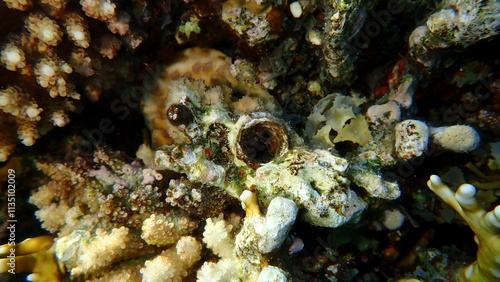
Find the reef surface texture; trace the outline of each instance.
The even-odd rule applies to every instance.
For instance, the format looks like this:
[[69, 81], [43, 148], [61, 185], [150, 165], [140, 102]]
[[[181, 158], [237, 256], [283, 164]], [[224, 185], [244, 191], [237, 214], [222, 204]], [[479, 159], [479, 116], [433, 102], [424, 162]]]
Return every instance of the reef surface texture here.
[[500, 279], [500, 208], [498, 199], [500, 186], [500, 5], [498, 1], [451, 0], [436, 1], [392, 0], [164, 0], [78, 0], [2, 0], [0, 8], [0, 281], [258, 281], [494, 281]]

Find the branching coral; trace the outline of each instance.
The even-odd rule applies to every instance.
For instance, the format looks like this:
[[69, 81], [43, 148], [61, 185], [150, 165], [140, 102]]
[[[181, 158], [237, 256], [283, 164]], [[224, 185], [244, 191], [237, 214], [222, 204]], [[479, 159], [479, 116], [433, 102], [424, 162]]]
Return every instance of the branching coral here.
[[9, 8], [18, 10], [25, 11], [32, 7], [33, 6], [33, 2], [30, 0], [4, 0], [4, 1], [7, 5]]
[[[5, 69], [1, 69], [0, 90], [10, 92], [15, 88], [22, 92], [28, 101], [36, 103], [43, 112], [39, 115], [40, 119], [35, 123], [21, 122], [18, 117], [7, 114], [0, 115], [0, 121], [4, 129], [0, 135], [2, 141], [0, 145], [0, 161], [4, 161], [13, 153], [16, 143], [15, 131], [24, 131], [24, 136], [19, 138], [22, 143], [29, 146], [40, 137], [48, 133], [52, 126], [64, 127], [69, 121], [69, 113], [79, 110], [81, 95], [85, 93], [96, 101], [103, 89], [109, 89], [114, 85], [116, 77], [127, 76], [125, 69], [132, 66], [131, 60], [126, 64], [112, 62], [103, 58], [102, 54], [117, 61], [119, 46], [125, 43], [129, 51], [135, 51], [144, 40], [140, 29], [131, 30], [132, 20], [128, 13], [111, 1], [90, 1], [82, 0], [80, 4], [70, 4], [66, 1], [55, 0], [51, 1], [45, 0], [33, 5], [32, 1], [20, 1], [4, 1], [0, 7], [0, 13], [7, 16], [2, 20], [0, 44], [0, 62]], [[118, 33], [111, 45], [103, 44], [112, 33]], [[102, 22], [104, 29], [93, 19], [94, 25], [89, 26], [89, 16]], [[9, 9], [27, 11], [10, 13]], [[94, 77], [91, 79], [80, 79], [83, 77]], [[24, 140], [30, 138], [30, 143]], [[128, 76], [129, 81], [134, 77]]]
[[432, 175], [428, 183], [429, 188], [461, 215], [475, 234], [475, 240], [479, 248], [477, 255], [477, 261], [463, 269], [460, 273], [460, 281], [494, 281], [499, 279], [500, 275], [500, 264], [498, 258], [500, 254], [500, 206], [497, 206], [493, 211], [487, 212], [481, 207], [478, 201], [475, 197], [476, 192], [476, 188], [469, 184], [464, 184], [459, 187], [456, 193], [453, 193], [451, 189], [436, 175]]
[[245, 190], [240, 197], [246, 208], [246, 217], [241, 228], [236, 236], [234, 235], [235, 229], [239, 227], [238, 223], [230, 222], [217, 218], [209, 219], [205, 228], [203, 241], [221, 258], [217, 263], [209, 262], [204, 263], [197, 275], [198, 281], [233, 281], [237, 277], [246, 281], [286, 281], [286, 273], [281, 269], [267, 264], [267, 258], [270, 253], [280, 247], [294, 222], [298, 210], [293, 201], [279, 197], [273, 198], [265, 216], [261, 214], [255, 193]]
[[[415, 250], [427, 244], [418, 241], [402, 263], [395, 262], [405, 251], [397, 248], [406, 243], [413, 226], [422, 222], [406, 199], [387, 203], [402, 196], [415, 196], [423, 210], [433, 203], [419, 189], [400, 189], [398, 165], [412, 164], [428, 150], [430, 141], [454, 152], [470, 152], [480, 144], [479, 134], [469, 125], [433, 128], [415, 119], [436, 121], [439, 108], [434, 104], [416, 109], [431, 100], [427, 94], [442, 74], [422, 75], [416, 63], [434, 59], [434, 53], [453, 45], [462, 47], [497, 33], [496, 2], [443, 1], [443, 6], [435, 9], [431, 1], [398, 1], [404, 10], [380, 11], [393, 1], [327, 0], [273, 1], [257, 0], [200, 1], [102, 0], [42, 0], [38, 2], [3, 0], [0, 11], [7, 18], [0, 23], [0, 110], [0, 160], [6, 160], [19, 142], [30, 147], [53, 126], [65, 126], [82, 100], [92, 118], [77, 116], [75, 127], [59, 130], [28, 151], [45, 178], [30, 179], [28, 190], [45, 182], [30, 197], [42, 226], [56, 237], [34, 240], [45, 246], [26, 255], [38, 265], [50, 265], [49, 273], [26, 267], [53, 281], [59, 279], [56, 260], [68, 270], [63, 279], [103, 281], [180, 281], [185, 280], [218, 281], [355, 280], [380, 280], [403, 275], [394, 265], [408, 264], [419, 252], [431, 257], [433, 252]], [[488, 213], [476, 208], [468, 185], [453, 196], [463, 216], [479, 221], [475, 229], [480, 244], [479, 260], [462, 274], [467, 278], [495, 274], [496, 264], [487, 265], [489, 239], [496, 237], [499, 211]], [[75, 149], [82, 140], [58, 141], [59, 136], [71, 130], [84, 130], [112, 119], [112, 133], [102, 131], [102, 143], [131, 154], [147, 134], [144, 126], [151, 128], [152, 142], [145, 141], [137, 154], [146, 164], [100, 147], [92, 154]], [[427, 26], [417, 28], [410, 38], [410, 55], [404, 41], [415, 27], [415, 20], [427, 18]], [[336, 234], [339, 229], [357, 247], [353, 250]], [[436, 191], [445, 189], [435, 178], [430, 182]], [[373, 211], [361, 217], [361, 212], [369, 207]], [[414, 188], [412, 180], [400, 187]], [[314, 224], [314, 234], [304, 227]], [[241, 201], [247, 216], [242, 219]], [[449, 61], [450, 71], [458, 65]], [[426, 277], [443, 277], [439, 272]], [[26, 175], [19, 171], [19, 183]], [[133, 116], [133, 127], [126, 121]], [[210, 46], [215, 49], [185, 46]], [[407, 180], [413, 171], [400, 179]], [[466, 78], [460, 84], [474, 80]]]
[[[176, 243], [182, 236], [190, 234], [197, 226], [197, 221], [191, 218], [184, 212], [168, 207], [165, 202], [165, 193], [159, 190], [159, 183], [168, 183], [169, 175], [149, 168], [143, 168], [137, 163], [126, 164], [118, 155], [109, 154], [103, 151], [97, 151], [92, 164], [80, 158], [72, 165], [56, 163], [52, 164], [39, 163], [38, 167], [52, 177], [52, 181], [43, 186], [29, 199], [41, 209], [35, 213], [43, 223], [44, 228], [59, 234], [54, 248], [58, 259], [75, 278], [84, 275], [95, 278], [104, 277], [107, 269], [127, 259], [140, 258], [150, 253], [161, 252], [163, 247]], [[138, 274], [137, 264], [122, 268], [123, 273], [131, 271]]]
[[84, 12], [88, 16], [98, 20], [105, 21], [115, 17], [116, 4], [109, 0], [81, 0], [80, 3]]
[[15, 148], [15, 135], [17, 130], [17, 137], [24, 145], [29, 146], [33, 145], [40, 136], [37, 129], [37, 125], [41, 118], [40, 114], [42, 110], [34, 99], [24, 92], [18, 87], [10, 87], [4, 90], [0, 90], [0, 109], [4, 112], [0, 114], [0, 120], [3, 125], [3, 135], [0, 148], [0, 161], [5, 161]]
[[[68, 112], [77, 110], [73, 101], [80, 99], [80, 94], [75, 91], [75, 86], [67, 79], [72, 70], [68, 63], [58, 57], [54, 50], [62, 41], [63, 32], [57, 22], [41, 13], [30, 13], [24, 21], [26, 31], [10, 36], [10, 41], [5, 44], [1, 51], [1, 62], [9, 71], [16, 72], [19, 77], [19, 80], [11, 80], [6, 86], [2, 80], [2, 93], [3, 99], [11, 99], [16, 102], [7, 107], [3, 105], [2, 109], [4, 113], [0, 118], [5, 125], [2, 135], [5, 144], [1, 147], [0, 161], [5, 161], [12, 152], [16, 143], [12, 133], [18, 131], [18, 138], [24, 145], [29, 146], [33, 145], [40, 135], [48, 131], [52, 125], [63, 126], [68, 122]], [[48, 94], [44, 93], [44, 88], [48, 90]], [[57, 98], [53, 100], [46, 96]]]
[[178, 240], [176, 246], [164, 251], [153, 259], [145, 262], [145, 267], [140, 270], [143, 276], [142, 281], [146, 282], [167, 281], [182, 281], [182, 278], [188, 276], [188, 271], [201, 257], [201, 245], [194, 237], [188, 236], [184, 236]]
[[64, 25], [66, 29], [66, 32], [75, 45], [80, 47], [87, 48], [90, 46], [90, 35], [87, 22], [86, 23], [85, 19], [76, 13], [70, 13], [65, 17], [64, 21]]

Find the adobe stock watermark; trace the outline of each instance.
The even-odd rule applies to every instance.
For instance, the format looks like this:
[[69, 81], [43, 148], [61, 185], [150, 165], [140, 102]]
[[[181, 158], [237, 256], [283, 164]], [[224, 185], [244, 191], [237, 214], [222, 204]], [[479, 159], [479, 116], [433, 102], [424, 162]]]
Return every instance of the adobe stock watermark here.
[[[161, 79], [160, 78], [160, 68], [158, 65], [155, 70], [146, 67], [146, 69], [150, 76], [143, 79], [143, 84], [136, 86], [120, 97], [111, 102], [110, 107], [110, 112], [116, 115], [119, 120], [123, 121], [129, 117], [133, 110], [139, 110], [141, 101], [147, 92], [153, 91], [153, 87], [147, 83]], [[100, 120], [97, 127], [90, 129], [83, 129], [82, 133], [91, 144], [80, 144], [80, 150], [89, 154], [93, 152], [93, 148], [105, 144], [106, 135], [113, 133], [118, 128], [111, 118], [106, 117]]]
[[7, 221], [6, 219], [7, 239], [8, 243], [6, 245], [7, 250], [3, 250], [3, 258], [0, 260], [3, 265], [4, 262], [7, 266], [6, 271], [11, 274], [16, 274], [16, 226], [17, 222], [16, 215], [16, 173], [14, 169], [7, 169], [7, 198], [6, 196], [7, 203]]

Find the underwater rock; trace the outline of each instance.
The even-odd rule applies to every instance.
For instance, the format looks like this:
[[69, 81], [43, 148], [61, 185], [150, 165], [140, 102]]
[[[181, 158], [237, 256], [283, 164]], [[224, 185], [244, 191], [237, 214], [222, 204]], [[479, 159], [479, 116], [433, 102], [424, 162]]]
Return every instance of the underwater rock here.
[[496, 1], [451, 0], [446, 0], [441, 3], [441, 9], [430, 15], [425, 24], [418, 27], [413, 31], [409, 39], [409, 52], [413, 59], [425, 67], [433, 67], [436, 63], [442, 53], [448, 48], [456, 46], [465, 47], [484, 39], [490, 38], [500, 33], [500, 4]]
[[265, 110], [266, 100], [249, 97], [255, 104], [251, 113], [238, 115], [238, 110], [232, 110], [233, 105], [245, 100], [246, 96], [235, 102], [227, 98], [232, 93], [217, 86], [210, 88], [201, 83], [182, 78], [174, 81], [170, 84], [170, 97], [175, 97], [178, 107], [187, 110], [191, 117], [187, 123], [178, 125], [172, 124], [183, 140], [177, 144], [160, 147], [155, 154], [155, 162], [159, 167], [186, 174], [190, 181], [206, 183], [221, 188], [234, 197], [238, 197], [244, 189], [255, 186], [260, 200], [266, 205], [277, 196], [285, 197], [294, 201], [299, 207], [306, 210], [305, 219], [315, 225], [333, 227], [341, 225], [362, 211], [366, 205], [349, 187], [349, 182], [344, 173], [348, 165], [347, 161], [324, 150], [311, 150], [306, 148], [300, 138], [286, 123]]
[[336, 83], [340, 84], [347, 83], [352, 78], [359, 50], [354, 45], [352, 41], [356, 36], [363, 26], [368, 12], [373, 6], [376, 1], [364, 1], [356, 0], [352, 1], [338, 0], [327, 0], [325, 4], [326, 16], [325, 14], [323, 49], [324, 59], [326, 63], [324, 70], [327, 77]]

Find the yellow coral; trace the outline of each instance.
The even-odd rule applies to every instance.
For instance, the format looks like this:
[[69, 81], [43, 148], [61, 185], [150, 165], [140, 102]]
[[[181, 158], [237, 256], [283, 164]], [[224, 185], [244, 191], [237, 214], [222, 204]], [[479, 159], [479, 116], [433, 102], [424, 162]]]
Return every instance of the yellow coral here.
[[460, 281], [498, 281], [500, 278], [500, 205], [490, 212], [486, 212], [479, 204], [475, 196], [476, 192], [476, 188], [469, 184], [464, 184], [459, 187], [455, 194], [447, 185], [443, 183], [440, 177], [436, 175], [432, 175], [427, 183], [428, 187], [462, 216], [475, 234], [475, 240], [479, 248], [477, 255], [477, 261], [466, 267], [460, 273]]
[[64, 25], [69, 38], [73, 41], [75, 45], [80, 47], [87, 48], [90, 46], [90, 34], [88, 30], [88, 25], [84, 18], [76, 13], [69, 13], [64, 20]]
[[322, 148], [326, 148], [333, 147], [335, 143], [346, 141], [357, 143], [363, 146], [368, 144], [373, 139], [365, 117], [361, 113], [359, 106], [367, 101], [366, 99], [354, 94], [351, 96], [346, 96], [338, 93], [334, 93], [327, 96], [320, 100], [315, 106], [311, 114], [307, 117], [306, 132], [310, 140], [312, 145]]
[[8, 8], [13, 9], [24, 11], [25, 11], [32, 7], [33, 6], [33, 2], [30, 0], [4, 0]]
[[248, 190], [246, 190], [240, 195], [240, 199], [245, 206], [247, 219], [249, 217], [257, 216], [261, 215], [260, 209], [259, 209], [257, 197], [255, 193]]
[[88, 17], [103, 21], [111, 19], [115, 16], [116, 5], [112, 2], [108, 0], [80, 0], [80, 2], [82, 9]]
[[[54, 236], [45, 235], [39, 237], [27, 239], [20, 243], [16, 244], [7, 244], [0, 246], [0, 273], [15, 273], [32, 272], [28, 277], [29, 281], [50, 282], [61, 281], [61, 277], [64, 272], [62, 264], [61, 266], [56, 259], [54, 249]], [[15, 252], [15, 257], [10, 257], [14, 248]]]
[[53, 20], [40, 14], [35, 14], [30, 15], [25, 21], [26, 26], [31, 35], [35, 37], [44, 43], [51, 46], [57, 46], [62, 40], [62, 32], [56, 22]]
[[346, 125], [339, 131], [337, 136], [333, 140], [334, 143], [345, 141], [350, 141], [359, 144], [363, 146], [368, 144], [372, 140], [372, 136], [367, 123], [365, 117], [359, 114], [356, 118], [352, 119], [350, 123]]
[[8, 70], [15, 71], [18, 69], [23, 69], [26, 65], [25, 56], [25, 52], [15, 44], [13, 43], [8, 43], [2, 51], [1, 54], [1, 61], [5, 66]]

